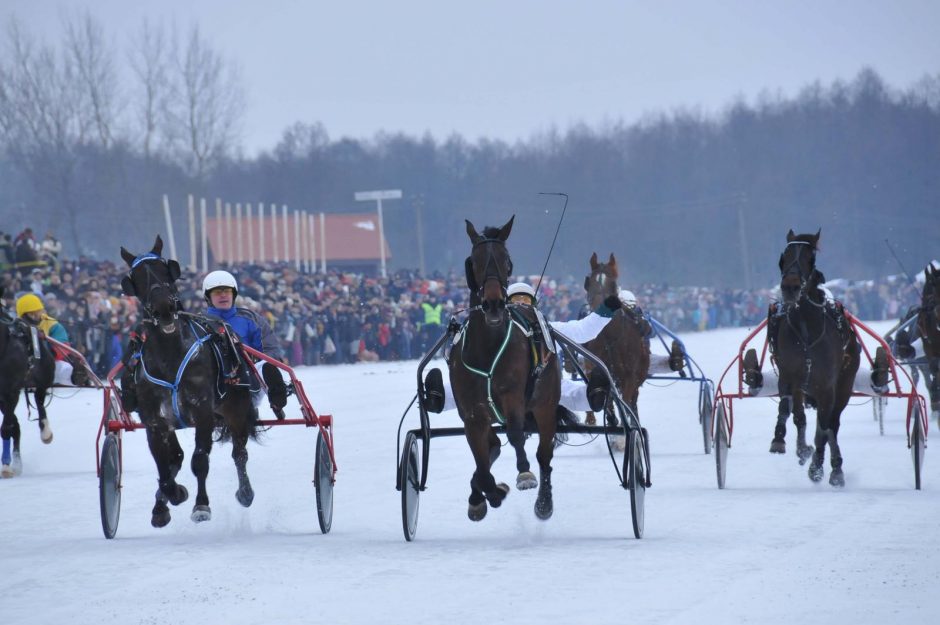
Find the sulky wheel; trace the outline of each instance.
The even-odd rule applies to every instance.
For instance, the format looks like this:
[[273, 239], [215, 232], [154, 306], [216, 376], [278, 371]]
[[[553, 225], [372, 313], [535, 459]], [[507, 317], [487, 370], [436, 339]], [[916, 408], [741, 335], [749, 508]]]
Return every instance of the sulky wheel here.
[[915, 489], [921, 490], [922, 469], [925, 446], [925, 440], [923, 422], [919, 403], [916, 399], [913, 403], [912, 420], [913, 425], [911, 436], [911, 450], [914, 467], [915, 481]]
[[314, 478], [316, 496], [318, 519], [321, 532], [325, 534], [329, 532], [331, 528], [333, 512], [333, 465], [328, 444], [322, 430], [318, 434], [316, 448], [316, 454]]
[[712, 438], [712, 429], [713, 407], [711, 395], [707, 384], [703, 382], [700, 386], [699, 409], [700, 424], [702, 428], [704, 449], [705, 454], [710, 454], [714, 442]]
[[121, 471], [118, 435], [112, 432], [106, 435], [102, 449], [99, 483], [99, 491], [100, 511], [103, 531], [106, 538], [111, 539], [115, 536], [119, 523], [121, 499]]
[[715, 456], [717, 481], [719, 490], [725, 487], [727, 467], [727, 459], [730, 435], [724, 406], [724, 402], [718, 402], [715, 417], [716, 424], [715, 431]]
[[409, 432], [406, 437], [399, 469], [399, 480], [401, 485], [402, 501], [402, 525], [405, 539], [410, 542], [415, 538], [418, 517], [420, 482], [420, 473], [418, 443], [417, 437], [413, 432]]
[[648, 461], [648, 450], [645, 445], [645, 429], [641, 435], [641, 430], [631, 430], [624, 456], [624, 473], [627, 487], [630, 493], [631, 512], [633, 529], [635, 538], [639, 539], [643, 537], [645, 517], [645, 494], [648, 477], [647, 473]]
[[875, 396], [872, 401], [873, 415], [879, 426], [879, 431], [882, 436], [884, 435], [884, 413], [887, 402], [887, 398], [883, 396]]

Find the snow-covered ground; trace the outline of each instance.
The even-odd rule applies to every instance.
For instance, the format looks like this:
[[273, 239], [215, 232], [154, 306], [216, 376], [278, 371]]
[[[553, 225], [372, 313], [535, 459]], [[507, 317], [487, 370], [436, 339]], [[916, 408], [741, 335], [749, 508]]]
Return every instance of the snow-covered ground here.
[[[884, 436], [879, 435], [870, 402], [854, 400], [844, 414], [841, 437], [847, 484], [842, 490], [810, 482], [791, 449], [786, 456], [768, 454], [777, 406], [771, 398], [736, 402], [736, 426], [725, 491], [716, 488], [714, 456], [703, 454], [696, 410], [697, 384], [682, 383], [641, 389], [640, 417], [650, 434], [654, 484], [646, 496], [646, 537], [633, 539], [628, 494], [620, 488], [603, 441], [558, 449], [554, 463], [555, 514], [545, 523], [533, 515], [534, 491], [512, 491], [505, 503], [477, 524], [465, 518], [472, 459], [463, 438], [437, 439], [432, 443], [428, 490], [421, 495], [417, 540], [407, 544], [402, 537], [399, 493], [395, 490], [396, 434], [400, 416], [414, 393], [416, 361], [299, 369], [316, 410], [334, 415], [338, 472], [332, 532], [320, 534], [312, 482], [315, 433], [298, 426], [272, 428], [250, 451], [249, 469], [257, 497], [249, 510], [235, 502], [236, 480], [228, 444], [214, 448], [209, 483], [213, 520], [197, 525], [188, 519], [193, 499], [174, 509], [171, 525], [159, 531], [149, 525], [156, 476], [142, 430], [124, 435], [123, 504], [117, 538], [106, 541], [100, 527], [94, 443], [102, 404], [99, 391], [59, 391], [50, 408], [56, 437], [50, 446], [41, 445], [35, 423], [24, 424], [22, 477], [0, 481], [0, 559], [6, 591], [0, 613], [7, 624], [121, 624], [444, 623], [791, 623], [915, 624], [940, 623], [940, 460], [927, 449], [923, 490], [916, 492], [901, 401], [889, 402]], [[732, 329], [682, 336], [690, 353], [716, 382], [747, 331]], [[496, 466], [496, 477], [514, 484], [513, 454], [504, 454]], [[180, 480], [193, 494], [195, 481], [186, 463]], [[435, 425], [458, 424], [456, 413], [436, 416]], [[190, 431], [181, 436], [188, 456], [193, 444]], [[412, 409], [407, 424], [415, 428], [418, 414]]]

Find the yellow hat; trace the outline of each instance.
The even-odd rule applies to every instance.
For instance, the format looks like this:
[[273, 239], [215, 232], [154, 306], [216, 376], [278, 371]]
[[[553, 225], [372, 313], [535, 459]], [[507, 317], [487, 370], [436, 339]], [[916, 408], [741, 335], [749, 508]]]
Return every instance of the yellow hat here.
[[16, 312], [18, 317], [21, 317], [30, 312], [43, 311], [45, 306], [37, 295], [30, 293], [20, 297], [16, 303]]

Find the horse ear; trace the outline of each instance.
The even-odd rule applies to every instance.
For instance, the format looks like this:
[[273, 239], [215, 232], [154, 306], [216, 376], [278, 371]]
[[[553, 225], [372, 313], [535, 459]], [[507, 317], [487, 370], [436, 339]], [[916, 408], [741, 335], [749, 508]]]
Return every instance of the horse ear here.
[[122, 246], [120, 252], [123, 259], [124, 259], [128, 266], [132, 266], [133, 263], [136, 257], [127, 250]]
[[617, 267], [617, 262], [615, 257], [613, 253], [610, 253], [608, 263], [609, 268], [612, 274], [615, 279], [620, 276]]
[[174, 260], [167, 260], [167, 267], [169, 272], [170, 278], [173, 281], [178, 280], [181, 274], [181, 269], [178, 261]]
[[163, 240], [158, 234], [156, 237], [155, 243], [151, 251], [153, 253], [161, 257], [163, 246]]
[[817, 232], [813, 238], [813, 243], [814, 249], [819, 249], [818, 244], [820, 237], [821, 232], [821, 228], [819, 228]]
[[505, 242], [508, 238], [511, 231], [515, 216], [513, 215], [508, 222], [501, 227], [497, 236], [498, 240]]
[[125, 295], [132, 296], [136, 296], [136, 290], [134, 286], [133, 282], [129, 276], [124, 276], [121, 283], [122, 291]]
[[792, 229], [791, 228], [788, 232], [787, 237], [787, 243], [791, 243], [792, 242], [796, 239], [796, 235]]
[[594, 252], [591, 257], [590, 260], [590, 265], [592, 272], [596, 270], [598, 265], [596, 252]]
[[466, 231], [472, 243], [475, 243], [481, 238], [479, 234], [476, 230], [474, 226], [469, 220], [465, 220], [466, 224]]

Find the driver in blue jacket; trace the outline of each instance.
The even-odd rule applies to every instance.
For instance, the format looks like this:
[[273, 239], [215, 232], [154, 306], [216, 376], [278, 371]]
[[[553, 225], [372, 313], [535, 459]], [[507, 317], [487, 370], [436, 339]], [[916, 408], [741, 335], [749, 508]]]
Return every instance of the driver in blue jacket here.
[[[235, 331], [244, 344], [277, 360], [284, 360], [276, 337], [265, 319], [253, 311], [235, 306], [238, 291], [237, 282], [232, 274], [223, 270], [216, 270], [206, 275], [203, 282], [203, 292], [208, 306], [207, 315], [224, 321]], [[268, 399], [272, 410], [279, 420], [284, 418], [283, 408], [286, 404], [287, 390], [280, 372], [276, 366], [264, 361], [259, 370], [268, 388]]]

